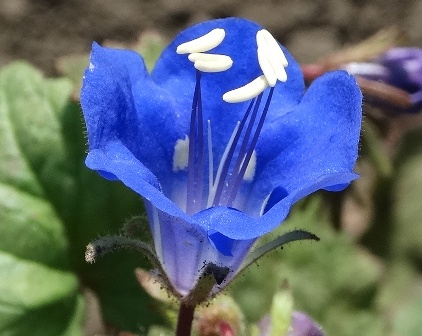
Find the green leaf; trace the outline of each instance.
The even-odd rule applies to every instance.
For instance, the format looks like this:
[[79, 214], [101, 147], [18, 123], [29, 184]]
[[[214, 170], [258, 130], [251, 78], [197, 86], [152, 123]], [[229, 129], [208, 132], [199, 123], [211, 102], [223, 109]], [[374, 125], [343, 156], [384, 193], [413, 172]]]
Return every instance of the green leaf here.
[[[380, 317], [377, 313], [369, 309], [362, 309], [356, 308], [344, 302], [345, 303], [338, 303], [325, 309], [325, 318], [323, 326], [328, 335], [354, 336], [358, 335], [377, 336], [389, 335], [386, 332], [385, 322]], [[412, 334], [397, 334], [400, 335], [414, 335]]]
[[[0, 331], [14, 335], [59, 335], [68, 324], [67, 317], [75, 308], [76, 293], [78, 288], [78, 281], [72, 273], [50, 268], [44, 265], [30, 261], [23, 260], [6, 253], [0, 252], [0, 308], [2, 312], [0, 320]], [[49, 323], [52, 312], [57, 318], [54, 323]], [[34, 316], [39, 318], [36, 322]], [[44, 325], [41, 324], [44, 319]]]
[[398, 304], [400, 305], [400, 309], [398, 309], [397, 314], [394, 318], [393, 323], [393, 335], [403, 335], [422, 336], [422, 321], [420, 317], [422, 316], [422, 291], [420, 287], [418, 292], [412, 296], [412, 300], [405, 305], [400, 302]]
[[67, 171], [65, 163], [65, 146], [61, 131], [60, 117], [68, 100], [72, 83], [63, 79], [45, 79], [39, 71], [24, 63], [16, 62], [1, 70], [0, 75], [0, 312], [0, 334], [5, 335], [21, 336], [34, 335], [54, 336], [64, 335], [71, 330], [73, 335], [81, 335], [82, 316], [80, 312], [82, 303], [78, 296], [79, 283], [76, 277], [69, 269], [68, 244], [62, 220], [58, 215], [58, 209], [65, 206], [67, 200], [65, 196], [75, 183]]
[[402, 144], [400, 152], [397, 161], [398, 166], [393, 187], [394, 192], [393, 205], [393, 215], [394, 235], [393, 239], [394, 253], [394, 257], [400, 257], [409, 256], [420, 262], [422, 261], [422, 213], [421, 209], [422, 177], [421, 171], [422, 163], [422, 137], [421, 128], [406, 136]]
[[372, 161], [374, 166], [382, 177], [390, 177], [393, 171], [392, 163], [385, 148], [385, 145], [382, 143], [380, 134], [375, 125], [368, 119], [366, 119], [363, 125], [364, 128], [361, 133], [362, 134], [363, 150], [364, 151], [366, 150], [369, 157]]
[[132, 48], [140, 54], [141, 54], [144, 59], [147, 68], [150, 72], [152, 70], [156, 62], [167, 43], [163, 37], [163, 36], [156, 32], [152, 31], [146, 31], [139, 37], [139, 41]]
[[65, 235], [63, 225], [51, 206], [46, 200], [21, 191], [11, 186], [0, 184], [0, 250], [11, 254], [22, 259], [30, 260], [54, 267], [64, 268], [67, 263], [68, 244]]
[[296, 241], [306, 240], [310, 240], [319, 241], [319, 238], [315, 235], [304, 230], [294, 230], [283, 234], [277, 237], [271, 241], [253, 249], [248, 255], [242, 265], [240, 272], [241, 272], [243, 268], [246, 268], [267, 254], [271, 252], [276, 249], [281, 248], [286, 244]]

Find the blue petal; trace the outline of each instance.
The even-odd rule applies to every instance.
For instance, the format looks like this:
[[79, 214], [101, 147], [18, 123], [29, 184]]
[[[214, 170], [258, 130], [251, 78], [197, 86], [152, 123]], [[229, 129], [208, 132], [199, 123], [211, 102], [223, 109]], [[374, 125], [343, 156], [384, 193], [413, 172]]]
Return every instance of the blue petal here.
[[264, 208], [263, 213], [264, 214], [268, 211], [276, 204], [289, 195], [288, 191], [283, 187], [281, 186], [277, 186], [271, 193], [266, 203]]
[[[162, 55], [150, 79], [139, 56], [131, 52], [110, 50], [94, 46], [91, 62], [92, 66], [87, 70], [81, 97], [89, 135], [90, 152], [86, 162], [89, 167], [121, 181], [152, 203], [158, 209], [163, 222], [172, 229], [162, 237], [175, 244], [175, 238], [184, 237], [176, 223], [185, 223], [181, 228], [190, 227], [211, 234], [219, 233], [218, 238], [224, 236], [233, 240], [231, 251], [235, 257], [237, 248], [243, 250], [246, 244], [277, 226], [287, 215], [292, 204], [301, 198], [319, 189], [327, 189], [347, 184], [357, 176], [352, 171], [356, 156], [360, 124], [360, 92], [355, 82], [345, 73], [332, 73], [314, 82], [298, 107], [303, 90], [303, 79], [298, 65], [287, 52], [289, 80], [283, 84], [277, 84], [269, 114], [257, 148], [258, 162], [247, 209], [253, 209], [248, 215], [233, 209], [218, 207], [205, 210], [191, 217], [183, 213], [167, 196], [177, 175], [173, 173], [171, 161], [175, 142], [188, 132], [190, 109], [195, 75], [193, 67], [185, 55], [176, 55], [175, 50], [177, 45], [197, 37], [217, 27], [226, 29], [227, 36], [224, 42], [212, 52], [227, 54], [233, 58], [235, 66], [227, 72], [203, 75], [204, 118], [211, 120], [217, 155], [221, 152], [237, 120], [242, 116], [247, 104], [227, 104], [221, 100], [222, 93], [243, 85], [261, 74], [256, 57], [255, 36], [260, 27], [252, 22], [240, 19], [224, 19], [204, 23], [182, 32]], [[265, 199], [277, 186], [287, 194], [274, 200], [263, 217], [258, 217]], [[223, 253], [228, 245], [225, 239], [214, 239], [215, 247], [207, 240], [206, 250], [218, 248]], [[221, 254], [221, 258], [230, 258]]]
[[[256, 204], [262, 204], [274, 189], [281, 187], [291, 194], [307, 188], [322, 177], [331, 174], [352, 173], [357, 156], [361, 122], [361, 93], [353, 77], [342, 71], [327, 74], [319, 78], [312, 84], [295, 110], [276, 119], [269, 120], [260, 137], [257, 149], [257, 166], [254, 180], [248, 194], [249, 198], [244, 209], [255, 209], [248, 214], [258, 216], [261, 209], [257, 209]], [[339, 180], [330, 185], [321, 186], [325, 189], [344, 188], [350, 181], [347, 176], [346, 181]]]
[[316, 191], [331, 185], [349, 183], [358, 177], [353, 173], [340, 173], [338, 174], [328, 174], [320, 177], [305, 187], [290, 194], [275, 205], [266, 213], [260, 217], [252, 217], [243, 212], [230, 208], [220, 206], [207, 209], [193, 216], [198, 225], [208, 229], [213, 233], [217, 231], [221, 234], [236, 241], [251, 239], [264, 235], [280, 225], [287, 216], [293, 204], [304, 197]]
[[159, 208], [164, 210], [171, 215], [177, 216], [189, 220], [189, 216], [187, 215], [169, 199], [163, 193], [159, 182], [154, 174], [143, 164], [119, 141], [108, 142], [103, 148], [90, 150], [86, 159], [86, 165], [91, 169], [99, 171], [105, 171], [109, 174], [111, 174], [130, 188], [148, 200], [150, 200]]
[[[283, 221], [294, 203], [313, 192], [322, 189], [335, 190], [343, 188], [358, 176], [352, 172], [357, 156], [361, 120], [361, 93], [354, 79], [343, 71], [328, 74], [318, 79], [309, 89], [295, 110], [270, 121], [269, 125], [263, 130], [257, 150], [257, 166], [255, 178], [248, 193], [249, 199], [244, 209], [246, 213], [222, 207], [211, 208], [198, 214], [196, 219], [203, 222], [203, 226], [216, 231], [232, 239], [246, 239], [258, 237], [272, 230]], [[273, 190], [282, 190], [281, 194], [275, 200], [269, 197]], [[267, 208], [264, 201], [267, 197], [271, 204]], [[259, 217], [266, 210], [263, 216]]]
[[214, 245], [219, 252], [226, 256], [233, 256], [232, 251], [234, 240], [227, 237], [216, 231], [211, 230], [208, 232], [208, 236], [213, 245]]
[[[172, 172], [172, 159], [175, 141], [182, 136], [176, 122], [177, 117], [174, 108], [171, 97], [153, 83], [149, 77], [142, 58], [136, 52], [103, 48], [94, 43], [89, 67], [85, 73], [81, 95], [81, 102], [87, 127], [89, 147], [90, 150], [105, 148], [110, 141], [119, 141], [143, 164], [153, 172], [165, 189], [171, 184]], [[111, 173], [105, 166], [103, 171]]]

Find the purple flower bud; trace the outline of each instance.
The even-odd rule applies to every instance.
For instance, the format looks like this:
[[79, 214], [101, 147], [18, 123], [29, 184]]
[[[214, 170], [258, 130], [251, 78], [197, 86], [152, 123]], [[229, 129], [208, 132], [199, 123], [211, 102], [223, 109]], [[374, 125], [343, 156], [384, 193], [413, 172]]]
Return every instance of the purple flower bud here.
[[[291, 320], [289, 328], [286, 336], [324, 336], [324, 333], [321, 327], [310, 317], [306, 313], [297, 311], [293, 311], [291, 316]], [[260, 336], [270, 336], [272, 331], [272, 320], [270, 316], [266, 314], [261, 320], [259, 324]]]
[[290, 327], [287, 336], [324, 336], [324, 333], [321, 327], [312, 319], [306, 314], [295, 310], [292, 314], [292, 318]]
[[344, 67], [349, 73], [370, 80], [384, 83], [401, 90], [409, 95], [410, 104], [409, 108], [401, 108], [390, 103], [393, 99], [385, 99], [385, 94], [375, 94], [369, 91], [366, 97], [368, 103], [381, 107], [385, 107], [390, 111], [395, 113], [400, 112], [416, 113], [422, 110], [422, 48], [392, 48], [373, 61], [366, 63], [356, 62], [346, 64]]

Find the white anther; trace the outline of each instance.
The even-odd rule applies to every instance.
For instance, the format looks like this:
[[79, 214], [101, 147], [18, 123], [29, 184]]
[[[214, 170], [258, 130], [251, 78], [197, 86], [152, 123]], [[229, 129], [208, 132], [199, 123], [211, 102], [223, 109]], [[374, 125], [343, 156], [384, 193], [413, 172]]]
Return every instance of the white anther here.
[[287, 74], [285, 68], [288, 63], [286, 58], [278, 43], [268, 31], [263, 29], [257, 32], [256, 37], [257, 44], [258, 48], [258, 58], [260, 66], [271, 87], [275, 85], [274, 81], [274, 77], [280, 81], [285, 82], [287, 79]]
[[228, 58], [223, 58], [216, 60], [211, 61], [207, 61], [199, 60], [195, 61], [194, 66], [197, 70], [204, 72], [220, 72], [224, 71], [228, 69], [232, 66], [233, 62], [231, 58], [227, 57]]
[[226, 55], [218, 54], [197, 53], [193, 53], [188, 56], [188, 59], [193, 62], [200, 60], [203, 61], [215, 61], [223, 59], [230, 59], [230, 57]]
[[282, 82], [286, 82], [287, 80], [287, 74], [285, 68], [285, 67], [275, 53], [267, 52], [267, 57], [278, 80]]
[[202, 36], [198, 38], [181, 44], [177, 47], [176, 51], [178, 54], [197, 53], [205, 52], [210, 50], [218, 46], [223, 40], [225, 36], [225, 29], [217, 28]]
[[246, 101], [251, 99], [255, 97], [264, 91], [269, 85], [268, 81], [263, 74], [255, 79], [251, 82], [237, 89], [226, 92], [223, 96], [223, 100], [229, 103], [236, 103]]
[[257, 32], [256, 36], [256, 40], [258, 48], [263, 47], [267, 47], [267, 44], [264, 36], [263, 33], [264, 30], [261, 30]]
[[273, 87], [275, 86], [277, 81], [277, 77], [275, 72], [270, 62], [266, 53], [265, 47], [262, 47], [258, 46], [258, 51], [257, 49], [259, 65], [260, 65], [262, 71], [268, 82], [269, 86]]
[[284, 67], [288, 66], [288, 61], [278, 43], [275, 39], [267, 30], [263, 29], [264, 30], [261, 30], [263, 36], [266, 42], [269, 49], [268, 52], [270, 54], [274, 54]]

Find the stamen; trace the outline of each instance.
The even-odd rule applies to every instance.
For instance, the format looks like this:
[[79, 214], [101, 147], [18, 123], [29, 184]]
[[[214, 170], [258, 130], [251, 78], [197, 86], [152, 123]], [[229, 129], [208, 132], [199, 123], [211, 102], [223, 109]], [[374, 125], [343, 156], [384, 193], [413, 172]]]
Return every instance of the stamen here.
[[273, 68], [273, 67], [268, 58], [266, 50], [262, 47], [258, 47], [257, 51], [258, 57], [258, 61], [262, 71], [268, 82], [269, 86], [274, 87], [277, 81], [277, 77]]
[[198, 70], [205, 72], [219, 72], [224, 71], [228, 69], [232, 66], [233, 62], [231, 58], [227, 55], [215, 54], [193, 53], [188, 56], [188, 59], [194, 63], [194, 67]]
[[[229, 185], [232, 185], [230, 195], [227, 201], [227, 206], [231, 206], [236, 198], [237, 192], [239, 188], [253, 152], [255, 148], [265, 120], [270, 104], [274, 90], [272, 86], [268, 95], [267, 100], [255, 132], [255, 133], [245, 157], [241, 168], [238, 174], [234, 183], [232, 184], [229, 181]], [[236, 176], [237, 175], [233, 175], [232, 178]]]
[[[226, 204], [227, 198], [229, 197], [232, 184], [236, 181], [236, 178], [240, 172], [242, 166], [246, 159], [249, 140], [252, 133], [252, 131], [258, 112], [259, 107], [261, 103], [262, 97], [262, 93], [257, 97], [256, 104], [253, 100], [247, 113], [249, 113], [252, 108], [253, 104], [254, 103], [254, 107], [244, 136], [242, 142], [241, 146], [239, 150], [237, 158], [232, 170], [232, 175], [230, 179], [226, 185], [226, 189], [230, 192], [225, 192], [224, 197], [221, 203]], [[221, 194], [217, 196], [221, 196], [222, 192]]]
[[231, 59], [229, 56], [221, 54], [216, 54], [196, 53], [191, 53], [193, 54], [189, 54], [188, 59], [193, 62], [200, 60], [203, 61], [215, 61], [223, 59]]
[[256, 35], [256, 40], [258, 49], [259, 48], [265, 48], [267, 47], [267, 43], [263, 34], [264, 29], [263, 29], [259, 31], [258, 31]]
[[266, 42], [269, 49], [267, 54], [274, 54], [276, 57], [276, 59], [280, 60], [280, 61], [284, 68], [288, 66], [288, 61], [278, 43], [272, 35], [267, 30], [263, 29], [262, 32], [263, 37], [264, 37]]
[[214, 202], [215, 204], [215, 195], [217, 188], [220, 184], [220, 182], [222, 174], [223, 167], [225, 163], [227, 160], [227, 158], [229, 151], [233, 144], [235, 137], [238, 132], [239, 127], [241, 122], [237, 122], [237, 123], [233, 131], [224, 151], [218, 167], [216, 176], [214, 182], [214, 183], [208, 197], [207, 207], [210, 207]]
[[[285, 82], [287, 79], [287, 74], [285, 68], [288, 64], [287, 59], [278, 43], [274, 38], [267, 30], [261, 30], [257, 32], [256, 38], [258, 49], [258, 58], [260, 66], [271, 87], [275, 85], [271, 85], [274, 80], [274, 76], [280, 81]], [[269, 71], [271, 67], [272, 71]]]
[[277, 64], [278, 60], [274, 60], [275, 56], [274, 54], [269, 54], [269, 59], [273, 66], [273, 69], [276, 75], [278, 80], [282, 82], [286, 82], [287, 80], [287, 73], [284, 66], [278, 66]]
[[269, 86], [266, 78], [263, 74], [255, 79], [251, 82], [237, 89], [227, 92], [222, 96], [223, 100], [229, 103], [234, 103], [243, 102], [251, 99], [257, 96], [265, 90]]
[[[197, 131], [198, 145], [197, 167], [196, 196], [196, 206], [194, 210], [195, 212], [199, 211], [202, 207], [203, 184], [204, 164], [204, 136], [203, 123], [202, 102], [202, 98], [201, 89], [199, 85], [198, 102], [197, 108], [198, 114], [197, 123], [198, 133]], [[197, 81], [200, 82], [200, 76], [198, 71]]]
[[[231, 179], [233, 179], [234, 175], [239, 173], [241, 166], [245, 160], [245, 158], [249, 141], [256, 118], [258, 114], [258, 110], [261, 103], [262, 98], [262, 94], [261, 93], [258, 97], [255, 105], [247, 128], [242, 142], [236, 162], [233, 169], [234, 174]], [[229, 184], [230, 186], [230, 181]]]
[[253, 150], [252, 153], [251, 157], [247, 166], [245, 173], [243, 177], [243, 180], [251, 182], [253, 179], [255, 174], [256, 166], [257, 159], [256, 150]]
[[[190, 124], [189, 139], [189, 151], [188, 170], [187, 193], [186, 213], [193, 213], [194, 208], [198, 201], [197, 197], [199, 185], [198, 184], [200, 173], [202, 170], [202, 166], [198, 166], [198, 162], [196, 161], [197, 153], [197, 146], [199, 151], [198, 158], [202, 156], [201, 150], [204, 150], [199, 147], [200, 143], [199, 135], [200, 127], [197, 128], [197, 125], [202, 125], [202, 110], [200, 106], [201, 102], [200, 91], [200, 72], [197, 70], [196, 77], [196, 83], [193, 100]], [[198, 118], [201, 117], [201, 120]], [[198, 135], [197, 131], [198, 128]]]
[[[247, 110], [241, 121], [238, 125], [235, 136], [229, 143], [226, 147], [222, 160], [220, 162], [218, 176], [218, 182], [216, 178], [216, 183], [217, 187], [214, 198], [213, 203], [215, 205], [219, 204], [222, 194], [224, 186], [224, 183], [220, 183], [220, 178], [224, 182], [227, 176], [234, 153], [236, 147], [241, 134], [244, 127], [254, 104], [255, 100], [253, 99], [249, 105]], [[254, 114], [256, 115], [257, 106], [253, 112], [249, 125], [254, 122]], [[259, 97], [258, 100], [257, 105], [259, 105], [260, 99]], [[246, 132], [248, 134], [249, 126]]]
[[197, 70], [199, 70], [203, 72], [219, 72], [224, 71], [228, 69], [232, 66], [233, 62], [231, 58], [225, 59], [227, 58], [222, 58], [222, 59], [211, 61], [207, 61], [199, 60], [195, 61], [194, 66]]
[[210, 50], [218, 46], [223, 40], [225, 36], [225, 29], [217, 28], [202, 36], [198, 38], [182, 44], [177, 47], [176, 52], [179, 54], [196, 53], [205, 52]]
[[207, 139], [208, 153], [209, 177], [209, 181], [208, 185], [209, 185], [208, 195], [210, 195], [214, 184], [213, 173], [214, 175], [213, 158], [212, 139], [211, 121], [209, 120], [208, 119], [207, 126], [207, 135], [208, 135]]

